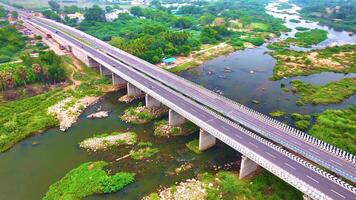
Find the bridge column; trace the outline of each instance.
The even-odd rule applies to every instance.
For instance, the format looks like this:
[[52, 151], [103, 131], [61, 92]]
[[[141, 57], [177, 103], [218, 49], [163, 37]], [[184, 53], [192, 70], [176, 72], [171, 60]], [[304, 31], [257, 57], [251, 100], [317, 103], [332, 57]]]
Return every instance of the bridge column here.
[[127, 83], [127, 95], [130, 96], [136, 96], [142, 94], [142, 91], [140, 89], [128, 82]]
[[160, 107], [161, 105], [161, 103], [159, 101], [147, 94], [145, 96], [145, 103], [146, 107], [150, 108], [151, 107]]
[[202, 129], [200, 129], [199, 140], [199, 149], [200, 151], [204, 151], [208, 149], [216, 144], [216, 138], [206, 131]]
[[99, 63], [90, 57], [88, 57], [88, 66], [91, 68], [96, 68], [100, 70], [101, 70], [100, 67], [101, 69], [100, 65], [101, 67], [100, 63]]
[[119, 76], [114, 73], [112, 73], [112, 83], [114, 86], [117, 85], [126, 85], [126, 80], [125, 80]]
[[169, 112], [169, 119], [168, 121], [170, 122], [168, 122], [170, 126], [175, 126], [183, 124], [185, 121], [186, 123], [186, 119], [174, 111], [170, 109]]
[[110, 70], [99, 64], [100, 68], [100, 74], [103, 76], [112, 76], [112, 72]]
[[243, 154], [242, 158], [240, 168], [239, 178], [242, 179], [258, 169], [258, 165], [256, 163], [245, 156]]
[[303, 200], [314, 200], [312, 198], [305, 194], [303, 196]]

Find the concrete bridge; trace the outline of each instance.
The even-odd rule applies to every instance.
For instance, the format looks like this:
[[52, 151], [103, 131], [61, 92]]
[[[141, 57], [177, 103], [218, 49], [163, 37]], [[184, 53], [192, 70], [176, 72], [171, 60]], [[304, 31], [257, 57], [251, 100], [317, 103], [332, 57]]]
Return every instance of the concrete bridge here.
[[[79, 59], [91, 67], [99, 69], [102, 75], [111, 76], [113, 84], [126, 85], [129, 97], [145, 93], [147, 107], [164, 105], [170, 108], [169, 115], [169, 124], [173, 126], [181, 124], [186, 120], [190, 120], [201, 128], [199, 139], [199, 149], [206, 150], [215, 144], [216, 138], [240, 152], [243, 156], [241, 166], [240, 177], [242, 178], [254, 171], [258, 165], [266, 169], [301, 191], [312, 199], [355, 199], [355, 188], [336, 177], [316, 167], [300, 156], [296, 156], [293, 152], [300, 153], [302, 141], [315, 149], [308, 149], [318, 153], [317, 159], [310, 159], [318, 164], [329, 163], [321, 154], [329, 156], [347, 166], [341, 171], [350, 175], [354, 183], [355, 161], [353, 156], [343, 152], [341, 156], [337, 156], [339, 150], [317, 140], [317, 145], [313, 143], [314, 139], [303, 134], [290, 128], [249, 109], [184, 80], [161, 70], [157, 72], [145, 62], [128, 54], [107, 46], [100, 41], [71, 28], [51, 21], [37, 18], [27, 19], [25, 16], [24, 21], [47, 33], [51, 33], [55, 40], [66, 47]], [[296, 141], [289, 140], [283, 136], [273, 132], [277, 130]], [[176, 85], [163, 81], [171, 77]], [[276, 144], [284, 145], [288, 151]], [[233, 108], [227, 111], [223, 110], [227, 108]], [[199, 99], [196, 95], [202, 95]], [[187, 88], [191, 90], [186, 92]], [[288, 141], [279, 141], [283, 139]], [[271, 127], [276, 129], [265, 128]]]
[[146, 62], [136, 57], [111, 46], [108, 44], [78, 30], [50, 20], [37, 18], [38, 22], [48, 24], [71, 35], [84, 41], [91, 46], [129, 67], [133, 68], [149, 77], [174, 90], [185, 95], [225, 117], [262, 136], [291, 150], [341, 176], [356, 183], [356, 173], [355, 169], [356, 163], [356, 157], [351, 154], [315, 138], [274, 119], [262, 114], [206, 89], [200, 86]]

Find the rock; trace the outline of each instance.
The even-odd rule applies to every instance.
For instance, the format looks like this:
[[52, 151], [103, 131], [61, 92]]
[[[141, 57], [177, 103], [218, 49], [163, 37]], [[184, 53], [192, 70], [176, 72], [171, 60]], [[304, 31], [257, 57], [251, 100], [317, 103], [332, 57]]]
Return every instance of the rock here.
[[100, 112], [93, 113], [87, 116], [87, 118], [93, 119], [98, 118], [104, 118], [109, 116], [109, 111], [98, 111]]

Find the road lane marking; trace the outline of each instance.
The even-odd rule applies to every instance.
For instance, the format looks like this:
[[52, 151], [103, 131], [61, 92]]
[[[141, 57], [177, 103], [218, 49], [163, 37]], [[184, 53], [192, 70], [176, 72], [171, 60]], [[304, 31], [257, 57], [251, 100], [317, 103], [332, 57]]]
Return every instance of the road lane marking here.
[[296, 168], [287, 163], [283, 163], [294, 170], [296, 170]]
[[250, 144], [257, 148], [259, 147], [255, 144], [250, 142], [249, 142]]
[[336, 194], [345, 199], [346, 197], [337, 192], [332, 189], [331, 190], [332, 192]]
[[225, 131], [229, 131], [230, 130], [225, 127], [223, 125], [221, 128], [225, 130]]
[[309, 150], [318, 155], [321, 155], [319, 153], [314, 150], [309, 148]]
[[338, 165], [343, 166], [343, 165], [331, 159], [329, 159], [329, 160]]
[[268, 152], [266, 152], [267, 154], [274, 158], [276, 158], [276, 156]]
[[306, 175], [307, 177], [317, 183], [318, 183], [320, 182], [316, 180], [308, 175]]

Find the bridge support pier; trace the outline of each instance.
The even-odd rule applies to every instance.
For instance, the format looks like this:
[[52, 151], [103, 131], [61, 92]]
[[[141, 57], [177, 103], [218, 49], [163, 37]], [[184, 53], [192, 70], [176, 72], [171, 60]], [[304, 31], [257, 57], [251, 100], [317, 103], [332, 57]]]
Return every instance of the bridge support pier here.
[[[88, 66], [91, 68], [95, 68], [101, 70], [101, 66], [100, 63], [99, 63], [90, 57], [88, 57]], [[84, 61], [81, 59], [80, 59], [80, 60]]]
[[160, 107], [161, 105], [161, 103], [159, 101], [147, 94], [145, 96], [145, 106], [149, 108], [152, 107]]
[[186, 120], [183, 116], [182, 116], [174, 111], [170, 109], [169, 112], [169, 121], [168, 119], [169, 126], [177, 126], [182, 124], [187, 121]]
[[112, 83], [114, 86], [125, 85], [126, 85], [126, 80], [125, 80], [119, 76], [114, 73], [112, 73]]
[[253, 172], [257, 170], [258, 169], [258, 165], [256, 163], [245, 156], [243, 154], [242, 158], [240, 168], [239, 178], [242, 179], [249, 175]]
[[202, 129], [200, 129], [199, 138], [199, 149], [200, 151], [204, 151], [210, 148], [216, 144], [216, 138], [212, 135], [206, 131]]
[[303, 196], [303, 200], [314, 200], [312, 198], [305, 194]]
[[100, 72], [101, 75], [104, 76], [112, 76], [112, 72], [110, 70], [99, 64]]
[[142, 92], [142, 91], [138, 88], [132, 84], [128, 82], [127, 85], [127, 95], [130, 96], [137, 96], [143, 93]]

